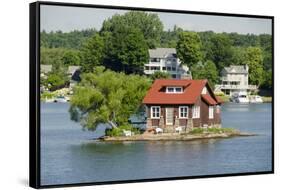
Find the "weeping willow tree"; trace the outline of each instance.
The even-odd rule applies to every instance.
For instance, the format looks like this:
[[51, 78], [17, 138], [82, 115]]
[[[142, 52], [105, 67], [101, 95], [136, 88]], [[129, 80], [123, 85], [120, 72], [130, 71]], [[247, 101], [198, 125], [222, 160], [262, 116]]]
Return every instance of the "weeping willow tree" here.
[[71, 119], [75, 121], [80, 122], [84, 129], [95, 130], [100, 123], [108, 124], [112, 127], [115, 128], [119, 126], [127, 124], [129, 117], [136, 112], [140, 108], [142, 100], [151, 84], [151, 81], [145, 77], [137, 75], [126, 75], [123, 73], [119, 73], [107, 70], [103, 67], [96, 67], [93, 73], [83, 73], [81, 82], [75, 87], [73, 96], [70, 102], [71, 106], [69, 111], [71, 116]]

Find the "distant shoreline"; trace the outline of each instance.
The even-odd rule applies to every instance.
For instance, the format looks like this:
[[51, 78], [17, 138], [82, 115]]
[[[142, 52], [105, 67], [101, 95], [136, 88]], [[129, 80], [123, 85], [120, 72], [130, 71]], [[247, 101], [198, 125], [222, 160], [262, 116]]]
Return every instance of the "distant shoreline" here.
[[[263, 103], [272, 103], [272, 97], [270, 96], [261, 96], [261, 97], [263, 101]], [[217, 96], [220, 97], [223, 101], [225, 103], [231, 102], [230, 101], [229, 97], [230, 98], [229, 96]]]

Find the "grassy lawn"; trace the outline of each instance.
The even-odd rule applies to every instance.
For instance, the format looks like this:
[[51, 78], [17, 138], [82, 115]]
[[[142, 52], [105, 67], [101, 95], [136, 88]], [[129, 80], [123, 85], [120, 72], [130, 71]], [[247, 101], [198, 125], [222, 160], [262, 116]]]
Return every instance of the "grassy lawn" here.
[[272, 102], [272, 97], [262, 96], [262, 99], [264, 103], [268, 102]]
[[208, 133], [212, 134], [223, 133], [232, 133], [237, 131], [237, 130], [230, 128], [205, 128], [207, 129], [201, 128], [194, 128], [193, 130], [188, 133], [191, 134], [199, 134]]

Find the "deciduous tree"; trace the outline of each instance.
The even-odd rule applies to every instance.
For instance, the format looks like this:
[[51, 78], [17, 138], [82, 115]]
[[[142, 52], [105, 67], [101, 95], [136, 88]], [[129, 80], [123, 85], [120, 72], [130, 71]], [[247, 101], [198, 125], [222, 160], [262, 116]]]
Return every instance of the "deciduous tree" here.
[[195, 64], [197, 64], [201, 59], [202, 61], [201, 42], [199, 35], [195, 32], [183, 32], [179, 34], [179, 37], [176, 48], [177, 52], [177, 55], [183, 64], [185, 64], [191, 67]]
[[81, 55], [82, 61], [81, 59], [82, 71], [85, 72], [91, 72], [93, 71], [95, 66], [98, 66], [103, 64], [104, 54], [104, 40], [99, 34], [95, 34], [88, 40], [83, 44], [81, 51]]
[[87, 73], [82, 75], [82, 81], [75, 87], [73, 96], [70, 102], [71, 106], [70, 111], [72, 119], [80, 122], [83, 127], [90, 130], [95, 130], [98, 124], [104, 123], [109, 125], [112, 127], [116, 127], [127, 124], [129, 117], [138, 110], [141, 105], [141, 102], [146, 92], [150, 85], [150, 81], [146, 77], [142, 77], [138, 75], [126, 75], [123, 73], [119, 73], [107, 70], [103, 67], [96, 67], [93, 73]]
[[209, 60], [204, 63], [197, 64], [192, 67], [193, 72], [192, 74], [194, 79], [207, 79], [211, 87], [214, 87], [215, 84], [217, 84], [219, 78], [218, 75], [218, 71], [215, 64], [211, 61]]
[[258, 47], [250, 47], [246, 49], [245, 58], [245, 65], [246, 63], [249, 67], [249, 80], [251, 84], [254, 84], [259, 86], [263, 83], [264, 79], [264, 73], [262, 61], [263, 61], [262, 52], [260, 48]]

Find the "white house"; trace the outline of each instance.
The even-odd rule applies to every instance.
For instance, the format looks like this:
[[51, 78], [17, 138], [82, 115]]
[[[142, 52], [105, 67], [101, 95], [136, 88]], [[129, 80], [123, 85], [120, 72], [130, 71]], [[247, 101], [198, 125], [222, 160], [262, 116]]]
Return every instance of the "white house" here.
[[221, 84], [215, 86], [215, 90], [216, 92], [221, 91], [225, 93], [227, 95], [232, 95], [233, 93], [242, 92], [248, 92], [256, 90], [258, 88], [254, 85], [249, 85], [248, 82], [248, 76], [249, 78], [248, 69], [248, 65], [232, 65], [228, 67], [224, 67], [222, 71], [221, 72], [221, 79], [220, 77]]
[[150, 75], [157, 71], [166, 72], [168, 72], [172, 77], [173, 78], [181, 79], [182, 78], [191, 78], [191, 75], [187, 66], [182, 66], [179, 59], [176, 54], [176, 49], [174, 48], [157, 48], [155, 49], [149, 49], [149, 63], [145, 64], [144, 68], [144, 72], [146, 75]]

